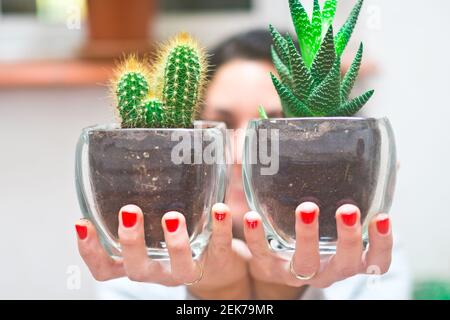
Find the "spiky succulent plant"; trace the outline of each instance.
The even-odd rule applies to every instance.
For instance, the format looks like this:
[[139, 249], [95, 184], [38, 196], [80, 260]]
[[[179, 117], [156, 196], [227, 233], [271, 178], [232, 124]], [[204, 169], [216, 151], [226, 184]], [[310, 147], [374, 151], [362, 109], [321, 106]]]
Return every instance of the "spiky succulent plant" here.
[[181, 33], [160, 48], [155, 62], [151, 67], [134, 56], [130, 56], [118, 67], [112, 86], [117, 102], [117, 109], [121, 119], [122, 128], [188, 128], [192, 125], [205, 83], [205, 76], [207, 68], [206, 53], [201, 49], [195, 40], [185, 33]]
[[373, 94], [373, 89], [354, 99], [349, 98], [359, 72], [363, 53], [363, 45], [361, 44], [354, 60], [345, 76], [341, 79], [341, 57], [350, 39], [358, 19], [364, 0], [358, 0], [346, 22], [335, 36], [332, 26], [336, 11], [337, 0], [326, 0], [322, 10], [318, 0], [314, 0], [312, 18], [311, 21], [305, 9], [299, 0], [289, 0], [290, 11], [298, 38], [300, 53], [296, 48], [290, 35], [283, 36], [271, 25], [270, 29], [273, 39], [272, 53], [273, 61], [279, 75], [280, 80], [272, 74], [272, 80], [281, 100], [285, 117], [298, 117], [351, 116], [358, 112], [367, 102]]

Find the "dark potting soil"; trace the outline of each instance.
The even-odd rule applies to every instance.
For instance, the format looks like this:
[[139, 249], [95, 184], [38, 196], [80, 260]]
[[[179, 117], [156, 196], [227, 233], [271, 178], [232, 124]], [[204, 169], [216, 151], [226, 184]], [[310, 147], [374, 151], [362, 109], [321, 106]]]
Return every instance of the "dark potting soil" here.
[[149, 135], [144, 132], [128, 130], [114, 130], [112, 131], [96, 131], [91, 133], [89, 137], [89, 155], [91, 182], [97, 209], [105, 226], [114, 239], [118, 240], [118, 214], [121, 207], [128, 204], [134, 204], [140, 207], [144, 213], [145, 235], [146, 246], [156, 248], [164, 248], [164, 237], [161, 222], [162, 216], [169, 211], [177, 211], [185, 215], [188, 232], [190, 236], [198, 233], [203, 224], [203, 214], [210, 201], [209, 196], [214, 173], [212, 165], [200, 164], [183, 164], [175, 165], [171, 159], [171, 151], [173, 146], [178, 143], [171, 141], [170, 133], [162, 131], [158, 134]]
[[[320, 208], [320, 240], [329, 241], [335, 241], [337, 237], [335, 214], [337, 209], [344, 204], [353, 204], [359, 207], [361, 211], [361, 222], [366, 218], [374, 196], [379, 168], [380, 152], [380, 133], [376, 127], [357, 122], [339, 123], [328, 122], [324, 119], [317, 122], [305, 122], [300, 128], [286, 121], [285, 124], [265, 122], [259, 129], [279, 129], [280, 140], [279, 149], [279, 170], [277, 174], [270, 176], [260, 174], [260, 165], [252, 165], [252, 181], [255, 197], [260, 206], [262, 211], [267, 213], [267, 217], [277, 233], [286, 240], [295, 239], [295, 210], [298, 205], [307, 201], [315, 202]], [[346, 126], [348, 130], [342, 130], [342, 126]]]

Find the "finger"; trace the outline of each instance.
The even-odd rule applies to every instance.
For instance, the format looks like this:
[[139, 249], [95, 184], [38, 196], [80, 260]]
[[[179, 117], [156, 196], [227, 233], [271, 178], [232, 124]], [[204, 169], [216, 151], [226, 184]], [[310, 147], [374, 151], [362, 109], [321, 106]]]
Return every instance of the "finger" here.
[[393, 240], [391, 224], [389, 216], [385, 214], [380, 214], [371, 221], [369, 225], [369, 247], [365, 257], [364, 268], [363, 272], [371, 274], [383, 274], [387, 272], [390, 266], [391, 262], [392, 249], [393, 245]]
[[265, 238], [265, 234], [260, 215], [256, 212], [247, 212], [244, 217], [244, 233], [247, 244], [253, 256], [259, 258], [267, 257], [271, 253]]
[[186, 283], [193, 282], [199, 279], [200, 267], [193, 261], [189, 237], [186, 226], [185, 218], [181, 213], [172, 211], [165, 214], [162, 219], [162, 223], [164, 231], [164, 235], [170, 258], [171, 269], [171, 273], [174, 280], [180, 283]]
[[121, 260], [117, 260], [109, 256], [100, 243], [95, 228], [89, 220], [85, 219], [79, 219], [75, 225], [76, 230], [78, 237], [78, 249], [81, 256], [84, 261], [85, 262], [94, 278], [98, 281], [104, 281], [121, 277], [125, 275], [122, 262]]
[[336, 254], [332, 259], [330, 265], [335, 277], [339, 280], [345, 279], [359, 273], [362, 263], [362, 253], [363, 249], [361, 225], [360, 220], [360, 210], [355, 205], [343, 205], [336, 211], [336, 219], [338, 239], [337, 244]]
[[213, 206], [211, 214], [212, 214], [213, 228], [211, 240], [209, 246], [208, 254], [210, 255], [210, 258], [214, 258], [219, 259], [227, 255], [225, 254], [231, 250], [232, 238], [232, 220], [231, 213], [229, 207], [222, 203], [218, 203]]
[[292, 266], [296, 274], [307, 276], [314, 274], [319, 270], [320, 265], [319, 242], [319, 226], [318, 222], [319, 208], [315, 203], [310, 202], [306, 202], [297, 207], [295, 212], [296, 218], [296, 224], [295, 228], [296, 234], [296, 247], [292, 262]]
[[140, 282], [159, 282], [162, 272], [160, 264], [152, 261], [148, 258], [145, 241], [144, 228], [144, 222], [142, 210], [137, 205], [126, 205], [119, 210], [119, 239], [121, 247], [125, 272], [130, 280]]

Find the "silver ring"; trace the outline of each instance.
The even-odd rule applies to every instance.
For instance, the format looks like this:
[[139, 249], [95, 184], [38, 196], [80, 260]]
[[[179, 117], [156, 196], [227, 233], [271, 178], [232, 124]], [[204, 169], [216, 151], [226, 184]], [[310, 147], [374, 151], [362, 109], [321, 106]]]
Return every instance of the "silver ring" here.
[[290, 271], [291, 273], [295, 278], [299, 280], [306, 281], [312, 279], [316, 274], [316, 272], [308, 276], [301, 275], [296, 273], [294, 269], [293, 263], [293, 259], [291, 259], [290, 264]]
[[203, 267], [199, 264], [201, 263], [196, 262], [196, 265], [199, 270], [199, 277], [195, 280], [191, 282], [187, 282], [183, 284], [187, 286], [191, 286], [195, 284], [196, 284], [201, 281], [203, 277], [204, 271]]

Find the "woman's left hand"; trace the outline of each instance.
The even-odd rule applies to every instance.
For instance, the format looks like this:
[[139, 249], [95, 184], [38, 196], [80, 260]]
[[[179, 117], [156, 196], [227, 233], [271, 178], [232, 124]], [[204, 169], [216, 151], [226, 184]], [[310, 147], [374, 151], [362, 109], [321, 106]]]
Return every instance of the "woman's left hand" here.
[[[390, 266], [393, 240], [389, 217], [384, 214], [380, 214], [373, 218], [369, 226], [369, 247], [367, 251], [363, 252], [362, 233], [362, 228], [360, 220], [360, 211], [355, 205], [345, 205], [339, 208], [336, 213], [336, 220], [338, 237], [336, 254], [325, 261], [321, 261], [319, 250], [319, 225], [318, 221], [319, 209], [316, 204], [308, 202], [298, 206], [295, 212], [296, 222], [295, 228], [296, 234], [296, 250], [290, 262], [270, 250], [266, 240], [260, 214], [253, 212], [247, 213], [244, 217], [244, 230], [247, 244], [252, 254], [249, 267], [252, 278], [263, 287], [269, 285], [277, 285], [282, 286], [300, 288], [307, 285], [317, 288], [326, 288], [334, 283], [356, 275], [369, 273], [383, 274], [387, 272]], [[308, 280], [299, 280], [295, 275], [305, 278], [312, 278]], [[259, 297], [266, 298], [263, 293]], [[258, 288], [256, 293], [258, 297]], [[297, 288], [296, 292], [300, 292]]]

